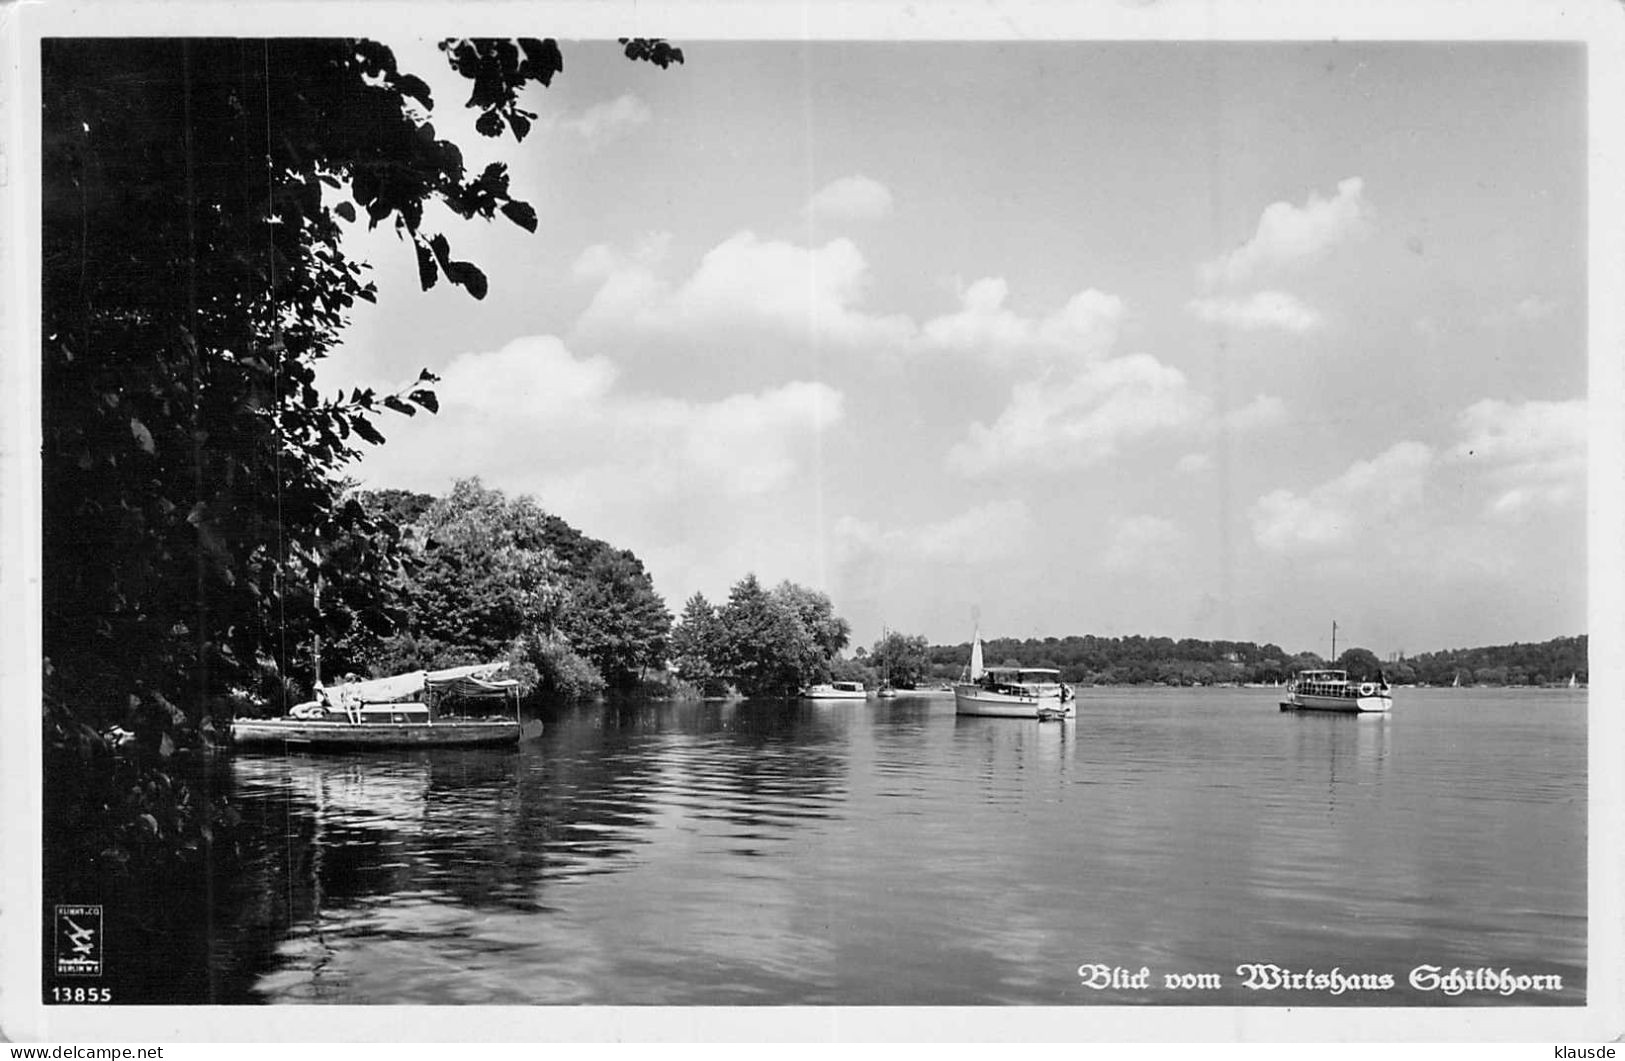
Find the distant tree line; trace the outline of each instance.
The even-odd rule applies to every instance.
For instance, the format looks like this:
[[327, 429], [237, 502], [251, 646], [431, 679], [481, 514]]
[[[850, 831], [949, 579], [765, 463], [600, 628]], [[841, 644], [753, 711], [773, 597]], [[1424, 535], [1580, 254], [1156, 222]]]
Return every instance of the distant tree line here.
[[[996, 638], [982, 642], [986, 663], [1059, 669], [1064, 681], [1077, 684], [1165, 684], [1178, 686], [1282, 682], [1301, 670], [1336, 666], [1363, 680], [1381, 674], [1394, 684], [1451, 685], [1460, 675], [1460, 684], [1537, 685], [1565, 683], [1572, 674], [1580, 682], [1587, 681], [1587, 638], [1583, 635], [1536, 643], [1449, 650], [1383, 661], [1368, 649], [1356, 647], [1343, 651], [1332, 665], [1314, 652], [1289, 653], [1273, 643], [1135, 636], [1109, 637], [1087, 635], [1037, 639]], [[926, 655], [930, 681], [952, 681], [965, 669], [971, 650], [970, 642], [953, 645], [931, 645]]]
[[1588, 683], [1588, 635], [1579, 635], [1540, 642], [1462, 649], [1452, 649], [1401, 658], [1390, 670], [1401, 682], [1434, 685], [1453, 685], [1458, 677], [1461, 685], [1536, 685], [1565, 684], [1572, 675], [1578, 683]]

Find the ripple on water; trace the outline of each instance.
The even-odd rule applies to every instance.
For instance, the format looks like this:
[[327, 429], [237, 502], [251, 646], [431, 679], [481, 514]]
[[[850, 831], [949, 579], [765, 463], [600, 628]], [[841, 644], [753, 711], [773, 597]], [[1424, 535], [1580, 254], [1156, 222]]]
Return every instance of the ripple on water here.
[[1124, 1003], [1079, 989], [1074, 969], [1085, 960], [1176, 968], [1223, 968], [1262, 959], [1297, 968], [1433, 962], [1559, 971], [1573, 988], [1562, 1001], [1583, 1001], [1585, 948], [1584, 713], [1515, 701], [1409, 696], [1391, 719], [1285, 716], [1249, 691], [1090, 691], [1069, 724], [955, 717], [950, 697], [828, 711], [792, 704], [672, 705], [562, 712], [538, 740], [499, 754], [234, 758], [235, 801], [266, 830], [244, 855], [253, 876], [221, 890], [243, 898], [217, 915], [249, 939], [270, 939], [245, 995], [267, 1001], [536, 1004], [843, 1004]]

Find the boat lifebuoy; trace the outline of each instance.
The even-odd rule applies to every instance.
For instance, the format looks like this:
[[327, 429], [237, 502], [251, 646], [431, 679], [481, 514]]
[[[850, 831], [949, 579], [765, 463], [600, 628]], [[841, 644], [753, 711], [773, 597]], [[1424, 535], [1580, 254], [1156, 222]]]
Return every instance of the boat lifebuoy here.
[[1373, 683], [1365, 682], [1360, 685], [1359, 692], [1361, 696], [1373, 696], [1376, 692], [1376, 687]]

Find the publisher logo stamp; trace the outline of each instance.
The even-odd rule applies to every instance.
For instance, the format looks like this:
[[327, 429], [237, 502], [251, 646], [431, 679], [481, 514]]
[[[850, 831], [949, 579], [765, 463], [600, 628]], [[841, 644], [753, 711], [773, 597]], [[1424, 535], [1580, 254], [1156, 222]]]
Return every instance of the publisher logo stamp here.
[[55, 971], [59, 975], [101, 976], [103, 961], [103, 918], [101, 905], [56, 905], [55, 910]]

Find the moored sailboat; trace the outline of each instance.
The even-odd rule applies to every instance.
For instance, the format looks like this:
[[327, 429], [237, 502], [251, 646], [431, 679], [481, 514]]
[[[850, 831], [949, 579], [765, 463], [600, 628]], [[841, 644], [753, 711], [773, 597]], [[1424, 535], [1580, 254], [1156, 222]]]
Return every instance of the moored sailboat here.
[[954, 686], [957, 715], [1028, 718], [1071, 718], [1075, 712], [1074, 692], [1060, 680], [1060, 671], [1049, 668], [1012, 667], [985, 667], [979, 630], [973, 638], [971, 656], [963, 681]]
[[[265, 746], [304, 750], [500, 745], [517, 743], [523, 735], [517, 680], [499, 677], [508, 664], [501, 662], [429, 671], [423, 670], [371, 680], [350, 682], [318, 690], [317, 699], [296, 706], [284, 717], [264, 719], [234, 719], [231, 725], [232, 742], [244, 747]], [[461, 700], [512, 702], [512, 712], [473, 718], [441, 712], [444, 701]]]

